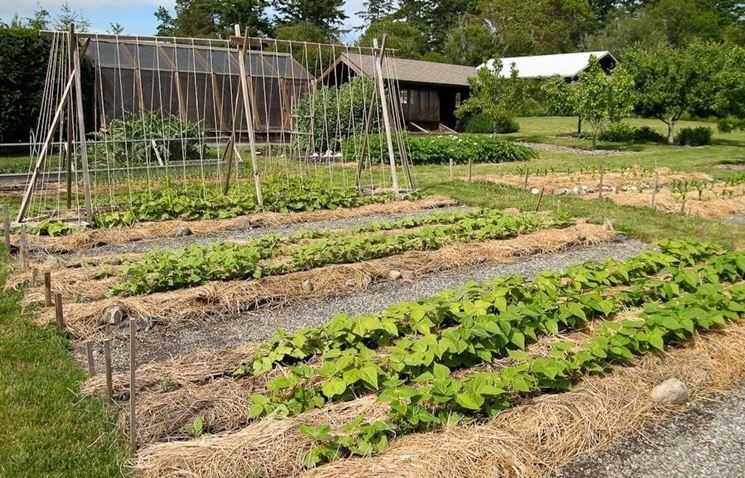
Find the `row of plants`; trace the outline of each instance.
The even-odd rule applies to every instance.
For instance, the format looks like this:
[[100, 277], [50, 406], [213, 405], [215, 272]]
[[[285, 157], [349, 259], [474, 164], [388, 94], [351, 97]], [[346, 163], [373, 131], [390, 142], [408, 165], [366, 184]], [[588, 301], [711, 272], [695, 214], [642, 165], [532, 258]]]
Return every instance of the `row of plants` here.
[[502, 239], [551, 227], [566, 227], [573, 221], [561, 212], [553, 215], [531, 213], [507, 214], [499, 210], [480, 210], [436, 215], [430, 218], [406, 219], [400, 221], [367, 225], [348, 232], [330, 231], [305, 231], [286, 238], [267, 236], [245, 243], [227, 243], [199, 244], [177, 249], [152, 251], [141, 256], [135, 261], [124, 263], [121, 271], [122, 281], [115, 284], [110, 291], [115, 295], [150, 293], [196, 286], [211, 281], [238, 280], [290, 273], [333, 264], [356, 262], [390, 256], [410, 251], [435, 250], [452, 243]]
[[[523, 349], [527, 343], [547, 334], [558, 334], [560, 330], [573, 330], [591, 320], [604, 319], [623, 309], [638, 306], [647, 301], [674, 297], [687, 288], [695, 290], [698, 283], [693, 269], [670, 269], [663, 278], [644, 276], [637, 278], [619, 290], [619, 286], [596, 286], [591, 290], [560, 299], [551, 294], [535, 295], [526, 300], [490, 310], [487, 302], [466, 304], [465, 311], [457, 316], [455, 325], [412, 337], [400, 337], [377, 354], [364, 343], [352, 349], [332, 349], [321, 355], [312, 368], [307, 363], [290, 366], [289, 373], [271, 380], [267, 386], [275, 393], [270, 397], [257, 395], [252, 399], [257, 406], [254, 411], [265, 413], [276, 411], [281, 414], [297, 414], [322, 405], [329, 401], [343, 400], [379, 389], [379, 382], [384, 389], [391, 383], [401, 384], [416, 381], [424, 374], [430, 373], [435, 363], [454, 369], [471, 367], [503, 356], [511, 349]], [[720, 273], [728, 275], [731, 271], [725, 269]]]
[[[602, 141], [624, 143], [632, 142], [635, 143], [655, 143], [662, 144], [667, 143], [667, 138], [648, 126], [636, 127], [632, 127], [622, 122], [618, 122], [610, 125], [598, 134], [598, 139]], [[681, 129], [675, 139], [678, 144], [682, 146], [701, 146], [711, 144], [713, 134], [713, 130], [708, 127], [687, 127]]]
[[[492, 135], [481, 135], [461, 134], [459, 135], [404, 135], [404, 144], [412, 163], [416, 165], [437, 164], [448, 164], [451, 159], [455, 164], [478, 163], [496, 163], [528, 160], [537, 156], [536, 152], [531, 148]], [[342, 155], [345, 161], [355, 161], [364, 153], [365, 157], [378, 158], [387, 150], [385, 137], [381, 135], [371, 135], [366, 139], [360, 136], [355, 136], [342, 143]]]
[[[588, 264], [563, 274], [540, 276], [526, 286], [523, 278], [511, 278], [483, 287], [475, 286], [458, 292], [464, 300], [454, 303], [455, 293], [442, 294], [429, 302], [404, 304], [397, 313], [395, 307], [376, 317], [368, 316], [356, 321], [339, 316], [324, 327], [289, 335], [279, 334], [273, 341], [258, 349], [251, 372], [244, 368], [236, 373], [263, 373], [276, 364], [290, 365], [288, 372], [268, 382], [271, 396], [252, 396], [251, 417], [271, 413], [293, 415], [332, 401], [349, 399], [372, 391], [380, 392], [380, 399], [392, 406], [391, 418], [384, 423], [369, 424], [359, 420], [339, 435], [333, 435], [321, 428], [305, 430], [321, 443], [309, 456], [309, 464], [327, 461], [337, 456], [368, 453], [393, 435], [442, 425], [449, 414], [477, 408], [482, 415], [489, 394], [465, 377], [448, 395], [433, 385], [423, 393], [429, 406], [433, 396], [446, 397], [443, 414], [434, 413], [427, 407], [422, 408], [419, 399], [411, 401], [423, 384], [446, 378], [452, 370], [487, 362], [522, 349], [538, 336], [576, 328], [590, 320], [610, 318], [616, 311], [658, 300], [671, 300], [685, 293], [705, 289], [706, 284], [741, 280], [745, 269], [745, 255], [734, 253], [721, 255], [708, 246], [670, 242], [661, 244], [661, 252], [650, 252], [623, 263]], [[655, 332], [650, 340], [657, 344], [659, 338]], [[476, 300], [468, 296], [474, 287]]]
[[[129, 210], [98, 213], [94, 218], [94, 226], [101, 228], [127, 226], [141, 221], [222, 219], [231, 218], [259, 211], [253, 187], [235, 188], [227, 195], [222, 194], [219, 187], [210, 185], [202, 188], [190, 188], [167, 185], [163, 188], [149, 193], [143, 193], [133, 196]], [[283, 212], [295, 212], [354, 207], [393, 200], [392, 195], [384, 194], [372, 196], [362, 194], [352, 188], [333, 187], [323, 183], [293, 178], [270, 178], [262, 179], [262, 190], [265, 211]]]

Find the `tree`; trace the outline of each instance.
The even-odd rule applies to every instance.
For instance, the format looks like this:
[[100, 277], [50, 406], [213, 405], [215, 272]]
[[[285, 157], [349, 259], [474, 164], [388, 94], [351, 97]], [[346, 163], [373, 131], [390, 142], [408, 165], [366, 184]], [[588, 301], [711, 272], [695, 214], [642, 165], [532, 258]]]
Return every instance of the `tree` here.
[[618, 122], [629, 114], [634, 106], [632, 98], [634, 82], [630, 75], [621, 67], [616, 67], [612, 74], [606, 74], [596, 57], [591, 56], [588, 68], [579, 75], [574, 96], [576, 112], [592, 126], [592, 148], [595, 150], [598, 132], [608, 124]]
[[80, 11], [75, 11], [71, 6], [69, 0], [65, 0], [60, 7], [60, 9], [53, 21], [53, 27], [59, 31], [67, 31], [70, 25], [74, 24], [77, 31], [84, 32], [90, 30], [90, 22], [84, 14]]
[[27, 19], [26, 24], [28, 28], [38, 30], [44, 30], [48, 29], [49, 25], [49, 21], [50, 15], [49, 11], [38, 5], [34, 12], [33, 17]]
[[578, 116], [577, 129], [577, 135], [582, 135], [582, 118], [577, 110], [576, 89], [576, 82], [569, 82], [564, 78], [560, 76], [555, 76], [547, 81], [542, 85], [547, 101], [547, 111], [549, 115], [568, 116]]
[[275, 29], [275, 37], [280, 40], [289, 40], [316, 43], [326, 43], [332, 41], [327, 32], [322, 29], [314, 23], [304, 21], [280, 26]]
[[480, 116], [491, 122], [493, 132], [497, 132], [500, 125], [511, 122], [524, 110], [528, 99], [525, 93], [525, 81], [518, 78], [518, 71], [512, 65], [509, 76], [503, 77], [501, 72], [503, 67], [501, 60], [495, 60], [488, 65], [478, 69], [477, 75], [469, 79], [471, 91], [470, 95], [456, 111], [456, 116], [463, 121], [476, 116]]
[[513, 0], [482, 0], [478, 13], [492, 28], [494, 37], [500, 39], [500, 55], [507, 56], [528, 55], [572, 52], [582, 47], [583, 38], [593, 26], [593, 14], [587, 0], [535, 0], [527, 2], [517, 2]]
[[475, 18], [463, 22], [451, 31], [445, 43], [443, 52], [448, 62], [452, 63], [476, 66], [482, 63], [495, 55], [498, 47], [496, 39], [484, 21]]
[[458, 24], [463, 17], [476, 13], [477, 0], [400, 0], [399, 8], [393, 15], [397, 20], [404, 21], [422, 33], [426, 39], [429, 50], [441, 51], [447, 38], [448, 34], [454, 25]]
[[176, 0], [174, 17], [164, 6], [159, 7], [154, 14], [158, 20], [157, 35], [169, 36], [217, 38], [225, 38], [233, 35], [235, 23], [245, 28], [253, 35], [261, 35], [270, 32], [270, 24], [265, 12], [267, 5], [267, 0]]
[[366, 0], [363, 4], [364, 10], [357, 12], [356, 14], [364, 23], [360, 26], [356, 28], [360, 30], [364, 29], [374, 22], [377, 22], [386, 17], [395, 10], [394, 0]]
[[622, 61], [627, 67], [635, 83], [636, 95], [636, 112], [643, 116], [656, 118], [666, 123], [668, 127], [668, 143], [674, 144], [674, 126], [681, 116], [685, 112], [695, 103], [694, 94], [698, 89], [697, 82], [710, 80], [698, 75], [698, 65], [692, 62], [689, 55], [684, 55], [680, 50], [667, 46], [662, 46], [653, 48], [639, 46], [626, 51]]
[[108, 32], [115, 35], [120, 35], [124, 32], [124, 28], [120, 23], [116, 22], [110, 24], [110, 28]]
[[397, 49], [397, 56], [403, 58], [419, 59], [428, 51], [427, 40], [425, 36], [422, 32], [406, 22], [396, 21], [389, 17], [385, 19], [371, 23], [367, 29], [363, 32], [357, 42], [359, 46], [371, 47], [376, 37], [380, 42], [384, 34], [387, 35], [386, 48]]
[[312, 24], [321, 29], [328, 37], [334, 37], [338, 35], [340, 25], [347, 17], [343, 10], [344, 0], [278, 0], [272, 5], [278, 13], [277, 21], [279, 25], [289, 25], [303, 22]]

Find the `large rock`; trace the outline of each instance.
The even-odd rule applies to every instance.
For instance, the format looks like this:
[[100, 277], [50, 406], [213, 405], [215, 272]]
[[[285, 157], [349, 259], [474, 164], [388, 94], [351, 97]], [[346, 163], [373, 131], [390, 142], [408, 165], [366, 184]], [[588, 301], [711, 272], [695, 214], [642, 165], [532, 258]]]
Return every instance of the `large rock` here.
[[688, 388], [683, 382], [678, 379], [673, 377], [666, 380], [654, 387], [651, 393], [651, 397], [654, 401], [664, 405], [678, 405], [686, 403], [689, 399], [690, 393]]
[[193, 233], [190, 228], [189, 228], [185, 226], [181, 226], [176, 229], [175, 233], [176, 237], [182, 237], [191, 236]]
[[393, 281], [400, 279], [402, 277], [402, 273], [400, 271], [396, 270], [391, 270], [388, 275], [389, 279]]

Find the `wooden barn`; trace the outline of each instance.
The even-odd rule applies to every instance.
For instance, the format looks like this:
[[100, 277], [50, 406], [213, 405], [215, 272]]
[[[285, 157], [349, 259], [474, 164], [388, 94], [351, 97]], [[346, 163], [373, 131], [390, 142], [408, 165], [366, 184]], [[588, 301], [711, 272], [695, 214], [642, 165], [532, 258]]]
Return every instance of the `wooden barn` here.
[[[469, 96], [469, 87], [468, 78], [475, 75], [476, 71], [474, 67], [397, 58], [386, 58], [383, 73], [384, 79], [398, 81], [398, 98], [407, 128], [412, 131], [421, 131], [450, 130], [456, 128], [455, 109]], [[374, 76], [374, 56], [352, 53], [344, 53], [324, 72], [318, 80], [327, 85], [343, 84], [356, 75]]]

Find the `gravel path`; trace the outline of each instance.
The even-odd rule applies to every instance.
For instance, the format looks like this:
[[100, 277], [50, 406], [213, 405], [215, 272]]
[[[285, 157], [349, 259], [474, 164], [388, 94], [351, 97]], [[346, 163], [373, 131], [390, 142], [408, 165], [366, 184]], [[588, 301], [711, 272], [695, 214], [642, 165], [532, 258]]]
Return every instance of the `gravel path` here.
[[342, 219], [298, 223], [275, 227], [261, 227], [223, 231], [208, 235], [158, 238], [117, 245], [108, 245], [73, 253], [66, 256], [71, 258], [95, 255], [115, 255], [127, 253], [142, 253], [152, 249], [182, 247], [194, 244], [201, 244], [229, 240], [243, 240], [261, 237], [270, 234], [289, 235], [302, 230], [311, 229], [325, 230], [332, 229], [343, 229], [379, 221], [391, 221], [411, 217], [423, 217], [440, 212], [448, 212], [465, 211], [471, 208], [463, 206], [449, 206], [439, 208], [427, 209], [416, 212], [411, 212], [378, 214]]
[[522, 142], [517, 143], [521, 144], [536, 150], [543, 151], [547, 151], [565, 153], [569, 153], [586, 156], [603, 156], [621, 154], [621, 151], [616, 150], [598, 149], [592, 150], [546, 143]]
[[[381, 283], [361, 292], [332, 298], [309, 300], [279, 308], [261, 310], [218, 322], [200, 324], [175, 330], [156, 328], [138, 336], [138, 364], [144, 363], [190, 352], [204, 348], [232, 347], [244, 342], [266, 340], [280, 327], [289, 330], [319, 325], [338, 312], [356, 315], [381, 310], [394, 303], [431, 296], [442, 290], [455, 288], [471, 280], [483, 281], [499, 275], [520, 274], [531, 276], [545, 270], [562, 270], [571, 265], [591, 260], [600, 260], [610, 258], [622, 259], [635, 255], [647, 247], [639, 241], [628, 241], [604, 244], [557, 253], [543, 254], [517, 260], [511, 263], [481, 265], [473, 268], [432, 275], [410, 283]], [[128, 345], [127, 340], [112, 341], [112, 362], [115, 369], [127, 369]], [[79, 361], [84, 361], [84, 350], [79, 345], [75, 354]]]
[[614, 478], [740, 478], [745, 477], [745, 383], [736, 392], [717, 401], [699, 401], [680, 414], [663, 421], [647, 430], [639, 436], [623, 440], [601, 452], [578, 458], [555, 474], [553, 478], [593, 478], [597, 477]]

